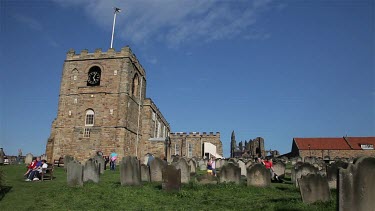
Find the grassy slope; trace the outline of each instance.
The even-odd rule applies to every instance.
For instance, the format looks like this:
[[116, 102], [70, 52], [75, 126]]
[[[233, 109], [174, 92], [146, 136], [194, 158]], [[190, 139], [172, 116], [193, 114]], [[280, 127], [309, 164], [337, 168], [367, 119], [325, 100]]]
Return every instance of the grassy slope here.
[[12, 187], [10, 191], [4, 196], [0, 202], [0, 210], [27, 210], [34, 209], [69, 210], [209, 210], [213, 209], [218, 210], [329, 210], [335, 210], [335, 197], [333, 193], [332, 201], [325, 203], [317, 203], [310, 205], [303, 204], [298, 190], [290, 184], [274, 184], [269, 188], [263, 188], [247, 187], [245, 183], [238, 185], [230, 184], [208, 185], [201, 185], [194, 183], [187, 184], [183, 186], [181, 191], [177, 193], [169, 193], [161, 190], [161, 184], [147, 183], [140, 187], [135, 187], [121, 186], [119, 180], [119, 171], [113, 172], [107, 170], [101, 178], [100, 184], [87, 183], [81, 188], [71, 188], [66, 186], [66, 174], [62, 168], [56, 168], [55, 173], [56, 179], [52, 181], [38, 182], [25, 182], [22, 176], [25, 169], [23, 166], [13, 166], [1, 166], [5, 174], [5, 184]]

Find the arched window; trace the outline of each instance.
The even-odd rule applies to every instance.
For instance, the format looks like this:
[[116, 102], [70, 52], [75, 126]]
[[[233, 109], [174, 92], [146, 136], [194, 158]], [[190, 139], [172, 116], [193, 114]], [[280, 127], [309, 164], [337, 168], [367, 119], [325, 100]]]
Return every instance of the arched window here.
[[86, 111], [85, 122], [85, 126], [94, 126], [94, 111], [90, 109]]
[[135, 74], [134, 79], [133, 77], [132, 90], [132, 95], [134, 96], [138, 96], [139, 90], [139, 79], [138, 74]]
[[78, 77], [79, 72], [76, 68], [72, 70], [72, 81], [76, 81], [78, 78]]

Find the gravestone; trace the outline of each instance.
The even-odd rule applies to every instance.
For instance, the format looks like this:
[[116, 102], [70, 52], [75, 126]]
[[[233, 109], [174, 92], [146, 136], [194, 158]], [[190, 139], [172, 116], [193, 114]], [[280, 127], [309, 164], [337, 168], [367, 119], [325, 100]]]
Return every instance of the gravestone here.
[[105, 159], [101, 156], [100, 156], [97, 155], [93, 157], [93, 159], [98, 166], [100, 171], [100, 174], [104, 174], [105, 164]]
[[125, 156], [127, 157], [123, 157], [120, 163], [120, 179], [121, 185], [125, 186], [126, 185], [141, 185], [141, 175], [140, 162], [136, 157], [130, 156]]
[[180, 158], [177, 162], [172, 162], [172, 165], [176, 167], [176, 169], [180, 169], [181, 171], [181, 182], [184, 183], [189, 183], [190, 179], [190, 167], [184, 158]]
[[222, 167], [222, 165], [221, 160], [223, 160], [219, 158], [215, 160], [216, 165], [216, 169], [218, 169]]
[[289, 159], [287, 158], [289, 157], [283, 156], [279, 159], [285, 164], [288, 163]]
[[305, 163], [301, 162], [296, 162], [295, 164], [291, 169], [291, 180], [294, 184], [296, 181], [296, 169], [303, 164]]
[[304, 203], [313, 203], [319, 201], [325, 202], [330, 200], [330, 190], [328, 186], [328, 182], [326, 177], [318, 174], [307, 174], [309, 175], [305, 175], [298, 179], [298, 182], [302, 199]]
[[254, 164], [247, 169], [247, 186], [266, 187], [270, 186], [271, 182], [271, 177], [270, 170], [265, 168], [265, 166], [261, 164]]
[[71, 162], [74, 161], [74, 157], [73, 157], [69, 155], [65, 155], [64, 158], [64, 169], [67, 169], [67, 165]]
[[216, 184], [218, 183], [217, 179], [218, 178], [211, 174], [205, 174], [197, 176], [197, 183], [202, 184]]
[[220, 183], [229, 182], [233, 182], [237, 184], [241, 183], [240, 182], [241, 176], [241, 168], [236, 165], [232, 163], [228, 163], [222, 167], [218, 175], [219, 177], [219, 181]]
[[221, 168], [225, 165], [227, 164], [227, 160], [223, 159], [219, 159], [219, 163], [218, 161], [220, 167], [217, 167], [216, 165], [216, 169]]
[[346, 169], [347, 168], [349, 164], [345, 162], [339, 161], [338, 161], [326, 166], [328, 167], [326, 169], [327, 178], [330, 190], [331, 189], [336, 189], [337, 187], [337, 180], [339, 169], [340, 168]]
[[303, 162], [302, 157], [296, 157], [296, 162]]
[[148, 165], [142, 164], [140, 168], [141, 168], [141, 181], [144, 182], [148, 182], [152, 181], [150, 179], [150, 169]]
[[100, 172], [99, 166], [97, 165], [93, 159], [88, 159], [90, 160], [87, 160], [83, 168], [83, 182], [86, 182], [91, 180], [92, 182], [97, 183], [99, 182]]
[[237, 162], [239, 167], [241, 168], [241, 175], [246, 176], [247, 171], [246, 173], [246, 167], [245, 163], [241, 160], [237, 160], [239, 161]]
[[190, 173], [193, 175], [197, 174], [196, 173], [196, 162], [192, 159], [190, 159], [188, 163], [190, 167]]
[[285, 177], [285, 173], [286, 165], [282, 162], [276, 162], [278, 163], [274, 163], [273, 166], [274, 172], [278, 177], [283, 178]]
[[375, 206], [375, 157], [361, 157], [352, 164], [349, 164], [347, 169], [339, 168], [337, 199], [338, 197], [338, 210], [343, 211], [347, 211], [351, 210], [362, 211], [374, 210]]
[[308, 163], [304, 163], [298, 167], [295, 171], [295, 184], [297, 188], [298, 186], [298, 179], [302, 177], [302, 176], [306, 176], [308, 174], [317, 174], [319, 170], [312, 165]]
[[247, 169], [251, 166], [253, 165], [253, 161], [249, 160], [248, 160], [245, 165], [246, 166], [246, 170]]
[[151, 182], [162, 182], [162, 173], [164, 168], [166, 168], [167, 164], [166, 162], [157, 157], [155, 157], [150, 163], [150, 174]]
[[82, 187], [83, 185], [83, 166], [78, 161], [72, 160], [66, 166], [65, 164], [67, 171], [67, 185], [71, 187]]
[[228, 161], [228, 163], [232, 163], [236, 165], [237, 167], [238, 165], [237, 159], [233, 158], [230, 158]]
[[26, 153], [25, 164], [30, 164], [31, 163], [33, 159], [33, 155], [30, 153], [28, 153], [27, 155]]
[[162, 185], [162, 189], [168, 191], [179, 191], [181, 187], [181, 171], [180, 169], [176, 169], [175, 166], [171, 165], [169, 165], [165, 167], [162, 172], [162, 181], [163, 179]]
[[309, 163], [312, 164], [316, 163], [316, 157], [305, 157], [304, 160], [305, 163]]
[[3, 165], [4, 163], [4, 158], [5, 154], [2, 147], [1, 149], [0, 147], [0, 165]]
[[201, 163], [199, 167], [201, 171], [203, 171], [207, 170], [207, 165], [203, 163]]

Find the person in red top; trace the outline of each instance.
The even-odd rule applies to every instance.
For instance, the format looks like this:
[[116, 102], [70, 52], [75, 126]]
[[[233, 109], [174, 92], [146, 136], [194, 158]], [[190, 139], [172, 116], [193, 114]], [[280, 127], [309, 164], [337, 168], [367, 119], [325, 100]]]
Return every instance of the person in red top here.
[[35, 168], [38, 161], [37, 160], [36, 158], [35, 160], [34, 160], [27, 166], [27, 170], [25, 174], [23, 175], [27, 177], [28, 177], [29, 173]]
[[264, 159], [263, 162], [264, 166], [265, 164], [266, 169], [269, 169], [271, 174], [271, 179], [275, 178], [274, 177], [274, 171], [273, 166], [272, 159], [269, 159], [267, 156], [265, 161]]

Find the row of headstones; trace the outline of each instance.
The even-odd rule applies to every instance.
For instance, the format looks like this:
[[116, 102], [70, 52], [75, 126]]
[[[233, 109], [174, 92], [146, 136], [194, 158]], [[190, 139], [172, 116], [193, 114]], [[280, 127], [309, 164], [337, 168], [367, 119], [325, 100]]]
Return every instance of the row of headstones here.
[[[240, 167], [242, 176], [247, 176], [247, 170], [248, 168], [256, 163], [251, 160], [234, 159], [232, 158], [227, 160], [223, 159], [216, 159], [216, 167], [217, 169], [221, 169], [221, 168], [229, 163], [231, 163], [239, 167]], [[284, 177], [285, 174], [286, 164], [280, 161], [281, 162], [274, 162], [273, 165], [274, 170], [277, 175], [281, 177]], [[207, 162], [204, 160], [199, 160], [198, 163], [200, 170], [207, 170]]]
[[[28, 154], [27, 153], [24, 161], [26, 163], [24, 164], [28, 164], [32, 162], [34, 157], [33, 154], [29, 153]], [[47, 157], [48, 156], [44, 154], [40, 156], [41, 158], [41, 160], [48, 160]]]
[[337, 181], [337, 192], [338, 210], [373, 210], [375, 206], [375, 157], [362, 157], [356, 160], [355, 160], [353, 164], [340, 161], [337, 162], [327, 168], [327, 176], [322, 174], [313, 166], [307, 163], [299, 164], [293, 168], [294, 172], [292, 180], [300, 190], [302, 198], [305, 203], [312, 203], [318, 201], [330, 201], [330, 188], [329, 181], [333, 180]]

